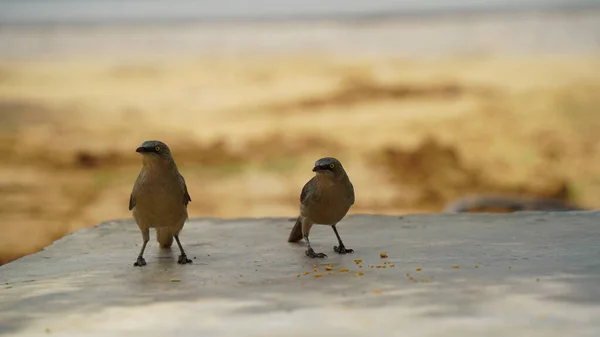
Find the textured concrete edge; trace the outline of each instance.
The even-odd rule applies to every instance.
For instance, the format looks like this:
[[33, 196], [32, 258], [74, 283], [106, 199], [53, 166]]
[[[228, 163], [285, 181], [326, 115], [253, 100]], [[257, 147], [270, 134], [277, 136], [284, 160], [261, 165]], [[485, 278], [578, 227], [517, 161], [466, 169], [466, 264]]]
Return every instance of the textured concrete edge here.
[[[600, 216], [600, 210], [584, 210], [562, 211], [536, 211], [527, 210], [508, 213], [479, 213], [457, 212], [423, 213], [397, 214], [388, 214], [356, 213], [347, 215], [341, 222], [351, 219], [365, 217], [363, 218], [371, 217], [405, 219], [412, 219], [426, 217], [437, 217], [442, 219], [446, 217], [459, 218], [484, 218], [511, 217], [516, 220], [528, 216], [579, 215], [596, 215]], [[255, 222], [260, 221], [290, 223], [290, 230], [297, 216], [279, 216], [277, 217], [249, 217], [229, 218], [207, 217], [190, 217], [186, 222], [187, 227], [191, 223], [202, 222], [225, 223]], [[135, 224], [133, 217], [128, 218], [118, 218], [104, 221], [93, 226], [76, 230], [58, 239], [51, 244], [45, 247], [45, 248], [59, 242], [65, 238], [79, 232], [93, 229], [119, 223], [130, 223]]]
[[[416, 213], [392, 215], [388, 214], [355, 213], [350, 214], [345, 217], [342, 222], [351, 218], [366, 217], [399, 218], [398, 219], [429, 217], [438, 217], [442, 219], [445, 217], [453, 217], [470, 218], [475, 217], [479, 218], [494, 217], [512, 217], [516, 219], [529, 216], [574, 215], [596, 215], [600, 216], [600, 211], [596, 210], [578, 210], [574, 211], [520, 211], [509, 213], [461, 213], [451, 212], [429, 213]], [[230, 223], [265, 221], [273, 222], [280, 221], [283, 223], [289, 223], [296, 220], [296, 216], [282, 216], [278, 217], [249, 217], [229, 218], [207, 217], [190, 217], [186, 223], [188, 227], [190, 223], [199, 222]], [[117, 223], [129, 223], [136, 224], [132, 216], [127, 218], [118, 218], [107, 220], [93, 226], [79, 229], [67, 234], [48, 245], [37, 251], [18, 258], [4, 265], [7, 265], [28, 256], [36, 254], [56, 244], [60, 244], [64, 240], [77, 233], [111, 225]], [[292, 224], [289, 225], [291, 230]]]
[[[400, 218], [435, 217], [512, 217], [520, 218], [524, 216], [541, 215], [562, 215], [566, 214], [577, 215], [600, 215], [600, 210], [584, 210], [562, 211], [535, 211], [528, 210], [524, 211], [518, 211], [510, 213], [478, 213], [456, 212], [422, 213], [398, 214], [353, 213], [346, 216], [342, 222], [350, 218], [363, 217]], [[186, 225], [193, 222], [213, 222], [226, 223], [254, 221], [279, 221], [292, 222], [296, 220], [297, 216], [278, 216], [276, 217], [249, 217], [229, 218], [207, 217], [191, 217], [187, 220]], [[133, 217], [127, 218], [118, 218], [104, 221], [93, 226], [79, 229], [64, 236], [53, 242], [58, 242], [63, 238], [83, 230], [87, 230], [115, 223], [134, 223]]]
[[[509, 214], [488, 214], [484, 213], [387, 215], [353, 214], [343, 220], [349, 227], [344, 233], [353, 238], [364, 236], [363, 225], [374, 225], [374, 231], [361, 242], [356, 241], [357, 255], [323, 261], [316, 272], [312, 261], [305, 258], [302, 246], [279, 252], [272, 247], [289, 247], [284, 238], [292, 225], [288, 217], [240, 218], [190, 218], [190, 244], [198, 254], [208, 254], [191, 266], [178, 266], [173, 260], [176, 250], [161, 259], [157, 253], [147, 269], [134, 269], [128, 259], [135, 255], [134, 242], [139, 244], [139, 231], [132, 218], [114, 219], [75, 232], [76, 236], [68, 236], [46, 252], [28, 257], [0, 273], [8, 282], [0, 309], [4, 333], [25, 336], [54, 334], [75, 336], [84, 333], [129, 336], [133, 325], [137, 336], [142, 332], [149, 336], [168, 335], [183, 329], [191, 335], [232, 336], [254, 331], [284, 336], [301, 335], [329, 336], [336, 333], [354, 337], [372, 333], [379, 335], [406, 330], [417, 336], [439, 334], [461, 336], [468, 332], [477, 333], [485, 322], [488, 335], [503, 336], [508, 330], [522, 336], [524, 331], [535, 336], [598, 335], [600, 311], [598, 240], [600, 236], [600, 212], [548, 212], [531, 211]], [[354, 278], [355, 258], [380, 264], [380, 252], [390, 252], [389, 260], [398, 265], [394, 268], [368, 269], [361, 278]], [[296, 276], [304, 271], [320, 273], [327, 264], [349, 268], [353, 273], [316, 276]], [[231, 234], [229, 242], [206, 244], [207, 239]], [[258, 238], [264, 238], [248, 250], [241, 243], [251, 243]], [[94, 249], [88, 254], [70, 254], [83, 248]], [[343, 325], [331, 325], [332, 319], [351, 321]], [[333, 245], [332, 236], [329, 230], [324, 245]], [[301, 325], [306, 319], [321, 328]], [[366, 325], [361, 318], [379, 323]], [[435, 327], [428, 331], [421, 330], [422, 326]]]
[[[479, 213], [457, 212], [421, 213], [378, 214], [372, 213], [356, 213], [348, 214], [341, 222], [350, 218], [363, 217], [403, 218], [430, 217], [511, 217], [516, 217], [536, 215], [559, 215], [570, 214], [575, 215], [579, 214], [584, 215], [600, 215], [600, 210], [583, 210], [561, 211], [538, 211], [527, 210], [508, 213]], [[230, 218], [208, 217], [190, 217], [186, 223], [203, 221], [226, 222], [261, 221], [287, 221], [291, 222], [296, 220], [297, 216], [282, 216], [273, 217], [246, 217]], [[127, 218], [118, 218], [104, 221], [94, 226], [80, 229], [67, 235], [70, 235], [78, 231], [89, 229], [111, 223], [117, 223], [130, 222], [134, 221], [133, 217]]]

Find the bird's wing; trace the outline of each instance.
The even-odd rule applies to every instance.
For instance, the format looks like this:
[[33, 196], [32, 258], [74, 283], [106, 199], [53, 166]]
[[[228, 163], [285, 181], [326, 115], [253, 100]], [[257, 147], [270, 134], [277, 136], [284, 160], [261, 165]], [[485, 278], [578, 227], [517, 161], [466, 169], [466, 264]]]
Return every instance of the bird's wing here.
[[135, 204], [135, 200], [133, 196], [133, 194], [130, 195], [129, 204], [129, 209], [130, 211], [134, 208]]
[[314, 177], [308, 181], [303, 187], [300, 197], [300, 201], [301, 203], [306, 205], [306, 203], [310, 191], [315, 189], [316, 181], [316, 177]]
[[353, 186], [351, 182], [347, 182], [349, 183], [349, 194], [351, 205], [353, 205], [355, 201], [355, 194]]
[[130, 211], [135, 207], [136, 201], [135, 199], [137, 194], [140, 179], [141, 175], [141, 171], [137, 178], [132, 190], [129, 201], [129, 209]]
[[181, 184], [183, 188], [184, 194], [184, 205], [187, 206], [190, 201], [191, 203], [191, 198], [188, 192], [185, 180], [181, 174], [179, 176]]

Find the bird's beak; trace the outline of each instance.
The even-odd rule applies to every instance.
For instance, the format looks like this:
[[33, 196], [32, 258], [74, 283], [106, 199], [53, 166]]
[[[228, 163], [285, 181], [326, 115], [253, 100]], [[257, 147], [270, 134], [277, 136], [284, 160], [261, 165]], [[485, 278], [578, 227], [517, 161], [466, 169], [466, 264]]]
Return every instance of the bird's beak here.
[[324, 171], [328, 170], [330, 171], [332, 170], [328, 167], [330, 166], [324, 165], [319, 165], [315, 166], [312, 170], [314, 172]]
[[136, 150], [136, 152], [140, 153], [149, 152], [149, 150], [147, 148], [143, 147], [138, 147]]

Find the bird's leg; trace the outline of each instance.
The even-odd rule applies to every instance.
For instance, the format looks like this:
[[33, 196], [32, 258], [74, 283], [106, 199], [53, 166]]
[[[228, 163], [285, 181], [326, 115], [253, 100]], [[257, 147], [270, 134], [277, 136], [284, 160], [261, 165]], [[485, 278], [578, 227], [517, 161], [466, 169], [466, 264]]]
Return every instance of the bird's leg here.
[[149, 240], [149, 228], [144, 228], [146, 229], [142, 229], [143, 243], [143, 245], [135, 263], [134, 262], [134, 266], [140, 267], [146, 265], [146, 262], [143, 256], [144, 251]]
[[181, 254], [178, 259], [178, 263], [181, 264], [185, 264], [192, 263], [192, 260], [188, 259], [186, 254], [182, 246], [178, 237], [178, 235], [174, 235], [174, 237], [179, 247]]
[[144, 240], [142, 248], [140, 252], [134, 265], [135, 266], [139, 267], [147, 265], [146, 264], [146, 262], [144, 258], [143, 259], [143, 254], [146, 246], [149, 240]]
[[305, 252], [308, 257], [313, 258], [326, 258], [327, 256], [326, 254], [322, 253], [315, 253], [310, 244], [310, 242], [308, 238], [308, 235], [304, 235], [304, 238], [307, 244], [307, 248], [306, 252]]
[[336, 225], [333, 225], [332, 227], [335, 234], [338, 240], [339, 244], [339, 246], [334, 246], [334, 251], [340, 254], [353, 253], [354, 253], [353, 249], [351, 249], [345, 248], [345, 247], [337, 230]]

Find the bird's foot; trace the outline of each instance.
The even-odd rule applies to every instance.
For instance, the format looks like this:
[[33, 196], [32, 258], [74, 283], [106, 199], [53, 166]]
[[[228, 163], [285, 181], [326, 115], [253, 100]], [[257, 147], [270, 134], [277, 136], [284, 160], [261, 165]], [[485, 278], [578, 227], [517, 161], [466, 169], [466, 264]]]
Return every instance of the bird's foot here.
[[135, 263], [134, 262], [134, 266], [139, 267], [144, 266], [146, 265], [146, 261], [145, 260], [142, 256], [138, 256], [138, 257]]
[[336, 253], [343, 254], [350, 254], [354, 253], [353, 249], [344, 248], [346, 247], [343, 244], [338, 247], [339, 246], [334, 246], [334, 248], [333, 248]]
[[188, 259], [186, 255], [184, 254], [183, 254], [179, 256], [178, 260], [178, 264], [188, 264], [192, 263], [192, 260]]
[[313, 249], [312, 248], [308, 248], [305, 253], [307, 254], [305, 255], [311, 258], [326, 258], [327, 256], [326, 254], [322, 253], [315, 253]]

